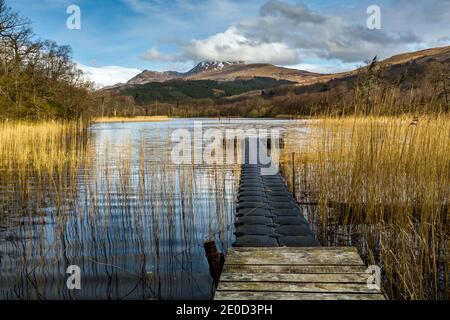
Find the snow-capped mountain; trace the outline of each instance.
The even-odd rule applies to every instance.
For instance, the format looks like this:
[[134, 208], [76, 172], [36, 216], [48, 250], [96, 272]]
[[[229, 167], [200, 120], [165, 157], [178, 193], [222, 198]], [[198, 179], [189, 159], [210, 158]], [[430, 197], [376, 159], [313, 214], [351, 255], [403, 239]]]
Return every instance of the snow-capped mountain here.
[[227, 67], [235, 65], [245, 64], [245, 62], [241, 61], [203, 61], [198, 64], [192, 69], [186, 73], [184, 73], [188, 76], [189, 76], [197, 74], [204, 72], [213, 71], [220, 71]]
[[129, 80], [126, 84], [132, 85], [136, 85], [143, 84], [151, 82], [163, 82], [176, 79], [183, 79], [201, 74], [205, 72], [209, 72], [220, 71], [228, 67], [238, 65], [242, 65], [246, 62], [238, 61], [240, 62], [226, 61], [204, 61], [199, 63], [192, 69], [187, 72], [183, 73], [172, 71], [159, 72], [146, 70]]

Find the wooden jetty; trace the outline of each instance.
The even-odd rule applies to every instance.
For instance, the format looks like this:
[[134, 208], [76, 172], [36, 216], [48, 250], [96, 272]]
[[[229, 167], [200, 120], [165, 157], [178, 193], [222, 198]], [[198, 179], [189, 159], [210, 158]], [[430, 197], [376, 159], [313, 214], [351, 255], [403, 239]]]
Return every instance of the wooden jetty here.
[[234, 248], [228, 251], [223, 271], [215, 296], [215, 300], [385, 300], [380, 290], [370, 285], [370, 274], [357, 252], [356, 248], [350, 247], [258, 247], [251, 248]]
[[[212, 263], [212, 270], [217, 270], [215, 280], [218, 284], [215, 296], [215, 300], [342, 300], [346, 299], [371, 300], [385, 299], [380, 290], [369, 281], [371, 275], [354, 247], [321, 247], [296, 201], [288, 189], [284, 180], [280, 174], [270, 175], [261, 175], [261, 165], [249, 163], [249, 149], [247, 140], [245, 154], [245, 163], [242, 167], [236, 214], [234, 248], [229, 250], [225, 259], [223, 271], [219, 280], [221, 266], [217, 269], [217, 263]], [[212, 261], [211, 253], [208, 259]], [[214, 256], [218, 259], [217, 252]]]

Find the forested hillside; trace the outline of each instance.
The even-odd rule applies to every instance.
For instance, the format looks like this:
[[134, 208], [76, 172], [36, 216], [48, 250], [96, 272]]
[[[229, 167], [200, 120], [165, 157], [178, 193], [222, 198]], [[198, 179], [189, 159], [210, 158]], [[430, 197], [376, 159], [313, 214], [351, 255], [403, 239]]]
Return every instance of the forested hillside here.
[[238, 80], [226, 82], [221, 82], [210, 80], [175, 80], [164, 82], [154, 82], [125, 89], [118, 92], [123, 95], [134, 97], [137, 104], [142, 105], [152, 103], [156, 101], [165, 102], [185, 102], [200, 99], [215, 99], [233, 96], [254, 90], [262, 90], [268, 88], [293, 83], [285, 80], [277, 80], [269, 78], [264, 78], [260, 77], [247, 80]]
[[82, 74], [77, 68], [71, 57], [71, 49], [67, 46], [62, 46], [52, 41], [46, 40], [40, 40], [34, 35], [30, 21], [8, 7], [4, 0], [0, 0], [0, 119], [27, 119], [38, 120], [52, 118], [76, 118], [88, 113], [96, 104], [95, 97], [92, 93], [92, 85], [83, 79]]

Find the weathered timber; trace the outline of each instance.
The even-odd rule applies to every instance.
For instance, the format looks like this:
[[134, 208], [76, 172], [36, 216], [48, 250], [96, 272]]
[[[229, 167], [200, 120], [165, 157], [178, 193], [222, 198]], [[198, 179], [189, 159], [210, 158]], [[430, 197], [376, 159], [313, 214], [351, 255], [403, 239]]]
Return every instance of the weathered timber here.
[[385, 299], [380, 289], [374, 286], [371, 281], [370, 274], [360, 258], [356, 249], [351, 247], [313, 247], [309, 248], [301, 247], [277, 247], [265, 248], [259, 247], [257, 248], [232, 248], [228, 253], [221, 278], [215, 296], [215, 300], [303, 300], [378, 300]]
[[335, 266], [323, 265], [319, 266], [303, 265], [294, 265], [296, 266], [288, 265], [281, 266], [277, 265], [238, 265], [226, 264], [223, 269], [224, 275], [227, 273], [266, 273], [271, 274], [275, 273], [282, 274], [282, 273], [287, 274], [306, 274], [310, 273], [315, 274], [326, 274], [330, 273], [345, 274], [368, 274], [366, 266]]
[[288, 292], [275, 292], [271, 291], [263, 292], [239, 291], [220, 291], [216, 293], [215, 300], [382, 300], [384, 297], [380, 294], [364, 294], [356, 293], [358, 294], [346, 293], [310, 293]]
[[359, 266], [364, 265], [356, 250], [352, 250], [345, 248], [341, 251], [335, 249], [329, 250], [323, 247], [318, 250], [307, 250], [310, 248], [288, 248], [292, 250], [287, 250], [284, 248], [275, 247], [270, 250], [257, 250], [253, 251], [245, 250], [233, 250], [228, 253], [226, 261], [227, 264], [269, 265], [325, 265], [350, 265]]
[[[295, 178], [293, 174], [293, 196], [289, 191], [282, 177], [278, 174], [266, 176], [262, 175], [260, 164], [249, 164], [250, 153], [247, 146], [245, 156], [246, 163], [242, 167], [236, 214], [235, 230], [236, 240], [233, 248], [228, 251], [225, 263], [215, 296], [215, 300], [376, 300], [385, 299], [380, 289], [373, 285], [371, 275], [361, 259], [356, 249], [351, 247], [321, 247], [310, 227], [295, 199]], [[295, 154], [292, 154], [292, 163], [295, 164]]]
[[280, 283], [298, 282], [305, 283], [334, 283], [367, 284], [368, 274], [364, 273], [348, 274], [342, 274], [310, 273], [299, 274], [293, 273], [225, 273], [221, 278], [221, 283], [236, 282], [253, 282], [251, 281], [271, 283], [271, 282]]
[[215, 241], [208, 241], [204, 243], [204, 245], [205, 253], [208, 261], [210, 272], [213, 278], [216, 285], [218, 284], [223, 267], [224, 263], [224, 255], [218, 251]]
[[299, 282], [285, 282], [281, 283], [271, 282], [261, 282], [252, 280], [248, 282], [220, 282], [217, 291], [261, 291], [265, 292], [269, 291], [278, 292], [302, 292], [313, 293], [317, 292], [324, 293], [373, 293], [375, 294], [380, 292], [376, 289], [370, 288], [365, 284], [341, 283], [321, 283]]

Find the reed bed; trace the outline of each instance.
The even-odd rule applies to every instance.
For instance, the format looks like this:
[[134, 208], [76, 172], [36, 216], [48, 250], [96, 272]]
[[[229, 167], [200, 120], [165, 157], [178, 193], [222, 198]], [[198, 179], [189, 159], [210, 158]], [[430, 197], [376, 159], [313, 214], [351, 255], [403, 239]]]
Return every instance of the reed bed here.
[[368, 264], [381, 266], [383, 275], [383, 289], [388, 297], [398, 299], [450, 299], [449, 277], [450, 267], [449, 239], [450, 215], [448, 207], [450, 200], [450, 120], [448, 114], [430, 117], [376, 117], [370, 116], [320, 119], [309, 122], [305, 139], [299, 140], [288, 134], [282, 170], [287, 181], [292, 181], [292, 152], [296, 154], [294, 170], [297, 198], [305, 207], [322, 244], [327, 246], [356, 245]]
[[5, 170], [11, 168], [21, 168], [26, 167], [29, 169], [48, 169], [50, 170], [63, 163], [67, 163], [76, 159], [78, 155], [76, 152], [70, 152], [77, 150], [78, 143], [83, 136], [84, 128], [83, 122], [74, 122], [53, 121], [36, 123], [28, 122], [6, 122], [0, 123], [0, 169]]
[[[128, 299], [211, 298], [213, 285], [202, 245], [205, 240], [215, 239], [226, 247], [230, 244], [233, 232], [229, 225], [234, 213], [234, 191], [237, 186], [238, 176], [236, 167], [173, 165], [170, 158], [171, 146], [169, 132], [155, 133], [143, 130], [138, 135], [123, 131], [89, 130], [80, 123], [66, 122], [28, 123], [0, 123], [0, 251], [4, 256], [0, 270], [0, 299]], [[83, 273], [83, 291], [67, 291], [65, 284], [67, 265], [79, 265]]]
[[24, 209], [36, 209], [44, 204], [46, 196], [38, 190], [53, 188], [60, 188], [67, 187], [71, 180], [73, 181], [81, 162], [85, 157], [85, 150], [83, 146], [87, 137], [85, 126], [81, 121], [75, 122], [52, 121], [39, 123], [19, 122], [0, 122], [0, 186], [2, 190], [0, 197], [0, 208], [4, 208], [7, 212], [16, 207]]

